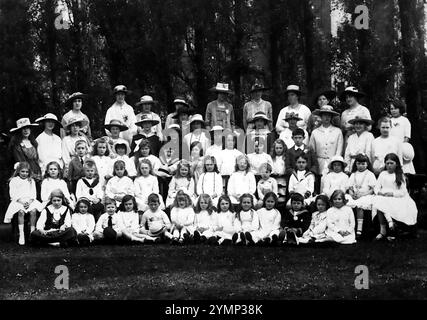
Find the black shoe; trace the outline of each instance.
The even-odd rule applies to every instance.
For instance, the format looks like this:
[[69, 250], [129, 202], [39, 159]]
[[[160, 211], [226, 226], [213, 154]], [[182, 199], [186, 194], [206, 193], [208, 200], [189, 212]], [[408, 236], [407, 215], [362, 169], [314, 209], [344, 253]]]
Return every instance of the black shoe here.
[[296, 236], [294, 232], [288, 232], [287, 235], [287, 243], [289, 244], [296, 245], [297, 243], [297, 241]]
[[190, 241], [190, 237], [188, 233], [185, 233], [183, 236], [184, 241], [182, 242], [186, 243], [189, 243]]
[[208, 240], [208, 244], [211, 245], [217, 245], [218, 243], [217, 238], [214, 236], [210, 237]]
[[194, 243], [196, 244], [200, 243], [201, 237], [199, 232], [197, 231], [195, 231], [193, 237]]
[[270, 238], [268, 237], [264, 239], [264, 244], [265, 246], [269, 246], [271, 243], [272, 242]]
[[249, 246], [255, 245], [255, 241], [254, 243], [251, 233], [250, 235], [250, 232], [245, 232], [245, 237], [248, 245], [251, 245]]
[[149, 239], [145, 239], [144, 242], [144, 244], [154, 244], [155, 242], [155, 240]]
[[271, 243], [270, 244], [274, 246], [275, 246], [277, 245], [279, 241], [279, 237], [277, 235], [273, 235], [271, 241]]
[[238, 239], [239, 235], [238, 233], [234, 233], [232, 237], [232, 243], [235, 244]]
[[247, 244], [246, 243], [246, 237], [245, 233], [241, 232], [240, 234], [240, 238], [242, 242], [243, 245]]
[[207, 237], [205, 236], [201, 236], [200, 238], [200, 242], [203, 243], [205, 243], [207, 241]]
[[227, 246], [232, 244], [232, 240], [229, 239], [225, 239], [221, 244], [223, 246]]

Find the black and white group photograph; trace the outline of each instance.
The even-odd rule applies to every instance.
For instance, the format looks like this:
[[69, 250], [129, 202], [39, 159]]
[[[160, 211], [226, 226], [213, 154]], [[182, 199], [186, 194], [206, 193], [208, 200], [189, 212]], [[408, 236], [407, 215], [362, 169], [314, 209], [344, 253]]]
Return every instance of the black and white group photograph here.
[[153, 300], [164, 304], [142, 305], [155, 311], [155, 319], [219, 317], [224, 316], [266, 318], [273, 300], [426, 300], [427, 292], [427, 0], [0, 0], [0, 300]]

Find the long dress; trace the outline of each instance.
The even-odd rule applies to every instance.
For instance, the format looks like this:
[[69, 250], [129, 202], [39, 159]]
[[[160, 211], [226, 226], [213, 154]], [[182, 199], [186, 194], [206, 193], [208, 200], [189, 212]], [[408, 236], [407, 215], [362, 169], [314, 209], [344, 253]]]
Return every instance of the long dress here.
[[374, 136], [369, 131], [364, 131], [359, 135], [356, 133], [352, 134], [348, 139], [348, 142], [345, 150], [344, 159], [347, 164], [346, 170], [351, 171], [354, 163], [355, 157], [359, 154], [363, 154], [369, 157], [371, 156], [372, 143], [374, 140]]

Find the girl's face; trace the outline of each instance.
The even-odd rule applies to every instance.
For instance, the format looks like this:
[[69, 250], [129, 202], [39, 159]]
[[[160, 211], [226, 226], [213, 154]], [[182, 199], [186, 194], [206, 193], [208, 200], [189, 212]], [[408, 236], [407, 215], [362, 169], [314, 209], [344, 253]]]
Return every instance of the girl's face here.
[[97, 152], [99, 156], [101, 156], [105, 155], [105, 154], [107, 150], [107, 144], [105, 143], [99, 143], [97, 148]]
[[261, 168], [261, 172], [260, 172], [262, 179], [263, 179], [267, 180], [270, 176], [271, 175], [271, 171], [269, 170], [264, 166]]
[[354, 128], [357, 133], [361, 133], [365, 131], [366, 129], [366, 127], [364, 123], [360, 122], [356, 122], [354, 125]]
[[114, 126], [110, 128], [110, 131], [113, 138], [118, 138], [120, 134], [120, 130], [119, 127], [114, 127]]
[[150, 123], [152, 122], [144, 122], [143, 124], [142, 122], [142, 127], [145, 132], [147, 132], [151, 131], [152, 124]]
[[297, 170], [301, 171], [305, 170], [307, 165], [307, 161], [306, 160], [302, 158], [298, 158], [296, 162], [296, 166]]
[[185, 208], [186, 206], [186, 199], [181, 197], [181, 198], [178, 199], [178, 207], [181, 208]]
[[49, 177], [53, 178], [57, 178], [59, 173], [59, 171], [56, 165], [51, 165], [50, 167], [49, 165], [48, 171]]
[[337, 162], [333, 162], [332, 164], [332, 168], [335, 173], [339, 173], [342, 172], [343, 166], [341, 162], [335, 161]]
[[265, 120], [261, 119], [257, 119], [255, 122], [255, 129], [258, 129], [259, 130], [264, 128], [265, 126]]
[[53, 130], [55, 126], [55, 122], [48, 120], [47, 119], [44, 123], [45, 129], [49, 130]]
[[95, 169], [93, 168], [88, 167], [90, 168], [85, 168], [84, 173], [85, 171], [85, 177], [89, 179], [92, 179], [95, 175]]
[[276, 203], [273, 197], [268, 197], [270, 198], [267, 198], [265, 202], [265, 206], [267, 210], [270, 210], [274, 208]]
[[221, 200], [220, 204], [219, 204], [221, 212], [226, 212], [228, 211], [230, 207], [230, 203], [226, 200]]
[[339, 208], [343, 207], [344, 205], [344, 200], [342, 195], [338, 195], [333, 199], [333, 203], [334, 207]]
[[189, 173], [189, 170], [187, 166], [181, 166], [180, 171], [181, 172], [179, 172], [182, 177], [187, 177]]
[[230, 135], [229, 134], [226, 138], [226, 148], [230, 150], [234, 149], [234, 137]]
[[60, 208], [62, 204], [62, 198], [60, 197], [54, 197], [50, 200], [52, 201], [52, 205], [56, 208]]
[[109, 215], [113, 215], [116, 211], [116, 205], [113, 203], [108, 203], [106, 206], [106, 213]]
[[141, 148], [141, 154], [144, 158], [145, 157], [149, 156], [150, 152], [150, 148], [147, 146], [143, 146], [145, 147]]
[[213, 172], [214, 170], [215, 165], [211, 159], [209, 159], [205, 161], [205, 167], [207, 172]]
[[28, 138], [29, 137], [31, 133], [31, 129], [28, 127], [26, 127], [22, 129], [22, 135], [24, 138]]
[[319, 212], [323, 212], [326, 211], [327, 205], [323, 200], [318, 200], [316, 204], [316, 207]]
[[320, 95], [317, 100], [318, 106], [321, 107], [328, 104], [329, 102], [327, 98], [323, 95]]
[[124, 176], [125, 171], [125, 167], [121, 166], [117, 166], [119, 167], [115, 167], [115, 172], [117, 177], [118, 176], [119, 178]]
[[198, 146], [194, 146], [191, 152], [191, 156], [195, 158], [200, 157], [200, 150], [201, 150]]
[[365, 171], [368, 167], [368, 163], [365, 161], [361, 162], [356, 162], [356, 167], [359, 172], [361, 172]]
[[200, 206], [201, 210], [207, 210], [208, 208], [208, 201], [207, 201], [204, 199], [200, 199]]
[[380, 125], [380, 130], [381, 136], [386, 137], [390, 136], [389, 135], [390, 127], [390, 123], [388, 122], [382, 122]]
[[78, 208], [80, 213], [82, 214], [86, 214], [87, 213], [89, 208], [88, 207], [85, 203], [80, 203]]
[[117, 93], [116, 96], [116, 102], [121, 103], [123, 103], [125, 100], [125, 94], [123, 93]]
[[194, 121], [192, 124], [193, 130], [201, 129], [202, 127], [202, 123], [199, 121]]
[[239, 171], [245, 171], [247, 169], [248, 165], [246, 159], [243, 158], [239, 160], [238, 163], [238, 167]]
[[73, 102], [73, 110], [77, 111], [81, 110], [82, 104], [82, 99], [74, 99]]
[[303, 203], [300, 201], [291, 201], [291, 206], [294, 211], [300, 211], [302, 209]]
[[241, 206], [243, 211], [247, 211], [251, 209], [252, 207], [252, 203], [251, 198], [247, 197], [246, 197], [244, 198], [243, 198], [241, 202]]
[[281, 155], [283, 154], [284, 149], [282, 145], [283, 144], [277, 143], [275, 145], [275, 151], [276, 155], [280, 156]]
[[28, 178], [29, 174], [29, 170], [26, 168], [22, 168], [19, 172], [19, 176], [23, 179], [24, 179]]
[[394, 161], [390, 159], [388, 159], [385, 163], [385, 167], [388, 172], [391, 173], [395, 172], [397, 165], [398, 164]]
[[75, 123], [70, 126], [70, 130], [72, 135], [77, 135], [79, 133], [80, 129], [80, 125], [79, 123]]
[[150, 167], [149, 165], [145, 163], [141, 163], [140, 167], [142, 176], [146, 177], [147, 176], [150, 174]]
[[331, 122], [331, 118], [332, 118], [330, 114], [322, 114], [321, 117], [322, 124], [327, 125], [329, 125]]
[[124, 203], [124, 208], [126, 212], [130, 212], [134, 210], [134, 204], [132, 200], [129, 200]]
[[116, 153], [120, 156], [124, 156], [126, 153], [126, 148], [121, 147], [117, 147], [116, 149]]
[[391, 104], [390, 107], [390, 113], [392, 117], [396, 117], [396, 118], [400, 116], [401, 115], [400, 113], [400, 109], [393, 106], [395, 105]]

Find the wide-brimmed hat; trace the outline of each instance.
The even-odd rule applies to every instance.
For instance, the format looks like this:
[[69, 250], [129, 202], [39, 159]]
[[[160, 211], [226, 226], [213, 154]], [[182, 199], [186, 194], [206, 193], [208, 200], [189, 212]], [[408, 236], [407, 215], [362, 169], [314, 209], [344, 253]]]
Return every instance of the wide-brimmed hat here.
[[269, 121], [270, 121], [265, 113], [261, 111], [257, 112], [256, 112], [252, 119], [251, 118], [250, 122], [254, 122], [259, 119], [262, 119], [268, 122]]
[[194, 113], [194, 109], [192, 108], [187, 104], [185, 105], [180, 105], [177, 110], [175, 115], [172, 116], [173, 119], [178, 119], [181, 114], [185, 114], [192, 115]]
[[153, 99], [152, 96], [148, 95], [145, 95], [141, 97], [139, 102], [136, 103], [135, 106], [138, 106], [146, 104], [153, 104], [153, 105], [158, 103], [158, 101]]
[[229, 88], [229, 84], [227, 83], [222, 83], [218, 82], [215, 86], [208, 90], [210, 91], [220, 93], [232, 94], [233, 93]]
[[302, 93], [302, 91], [301, 91], [299, 86], [297, 85], [288, 85], [285, 91], [285, 95], [286, 94], [290, 92], [293, 92], [297, 94], [297, 95], [301, 95]]
[[104, 127], [105, 128], [110, 131], [111, 131], [111, 127], [117, 127], [121, 130], [119, 131], [125, 131], [129, 129], [121, 120], [117, 119], [112, 119], [109, 124], [105, 124]]
[[69, 128], [72, 124], [79, 123], [81, 123], [81, 127], [88, 125], [88, 121], [83, 118], [79, 117], [74, 117], [76, 118], [70, 118], [66, 124], [65, 127], [65, 129]]
[[154, 118], [152, 114], [148, 113], [142, 113], [137, 115], [137, 120], [135, 123], [135, 125], [140, 126], [142, 126], [143, 123], [150, 122], [152, 126], [157, 125], [159, 122], [159, 120], [155, 119]]
[[332, 169], [332, 164], [335, 162], [341, 162], [343, 164], [343, 168], [347, 166], [347, 164], [344, 160], [342, 156], [336, 155], [332, 157], [328, 166], [329, 169]]
[[68, 96], [68, 97], [65, 103], [66, 107], [67, 106], [71, 105], [74, 100], [77, 99], [82, 99], [87, 97], [89, 95], [79, 92], [75, 92]]
[[213, 126], [210, 130], [211, 131], [223, 131], [224, 129], [223, 127], [219, 125], [217, 125]]
[[35, 120], [36, 123], [41, 123], [45, 121], [51, 121], [60, 126], [61, 128], [62, 126], [62, 125], [60, 121], [59, 122], [57, 116], [51, 113], [48, 113], [43, 116]]
[[181, 128], [178, 124], [174, 123], [172, 124], [170, 124], [167, 129], [174, 129], [181, 130]]
[[126, 86], [122, 85], [118, 85], [114, 87], [113, 92], [114, 94], [121, 93], [127, 94], [129, 91]]
[[204, 125], [205, 123], [203, 119], [203, 116], [200, 114], [194, 114], [191, 118], [189, 123], [191, 124], [192, 123], [198, 121], [202, 123]]
[[117, 147], [125, 147], [126, 149], [125, 153], [128, 154], [130, 153], [130, 147], [127, 141], [123, 140], [125, 141], [120, 141], [114, 144], [114, 151], [117, 152]]
[[266, 87], [265, 87], [263, 83], [259, 81], [255, 81], [255, 83], [251, 86], [250, 93], [257, 91], [263, 91], [270, 90], [270, 88]]
[[327, 89], [325, 90], [323, 90], [316, 94], [314, 98], [313, 105], [316, 105], [317, 107], [317, 101], [320, 96], [324, 95], [329, 102], [330, 102], [337, 96], [337, 92], [333, 90]]
[[350, 94], [359, 98], [365, 96], [365, 93], [362, 92], [357, 89], [357, 88], [353, 86], [348, 86], [350, 87], [346, 87], [344, 91], [340, 94], [340, 100], [344, 100], [346, 94]]
[[16, 121], [17, 127], [15, 128], [10, 129], [10, 132], [14, 132], [23, 128], [30, 127], [37, 127], [38, 125], [39, 124], [34, 124], [30, 122], [29, 118], [21, 118]]
[[323, 114], [330, 114], [331, 116], [335, 116], [339, 115], [339, 113], [333, 110], [333, 107], [329, 105], [325, 105], [320, 108], [313, 111], [313, 114], [321, 116]]
[[409, 162], [413, 160], [415, 155], [414, 149], [412, 145], [410, 143], [406, 142], [405, 141], [402, 145], [402, 159], [405, 161]]
[[289, 112], [291, 113], [286, 113], [285, 117], [285, 121], [288, 121], [292, 119], [296, 119], [298, 121], [303, 120], [298, 114], [294, 112]]
[[352, 124], [353, 125], [358, 122], [361, 122], [367, 124], [365, 125], [370, 125], [374, 124], [374, 121], [370, 119], [361, 116], [357, 116], [354, 118], [349, 120], [348, 123]]
[[178, 104], [183, 105], [189, 107], [191, 106], [187, 103], [187, 102], [184, 97], [180, 96], [177, 96], [174, 100], [172, 104], [174, 105]]

